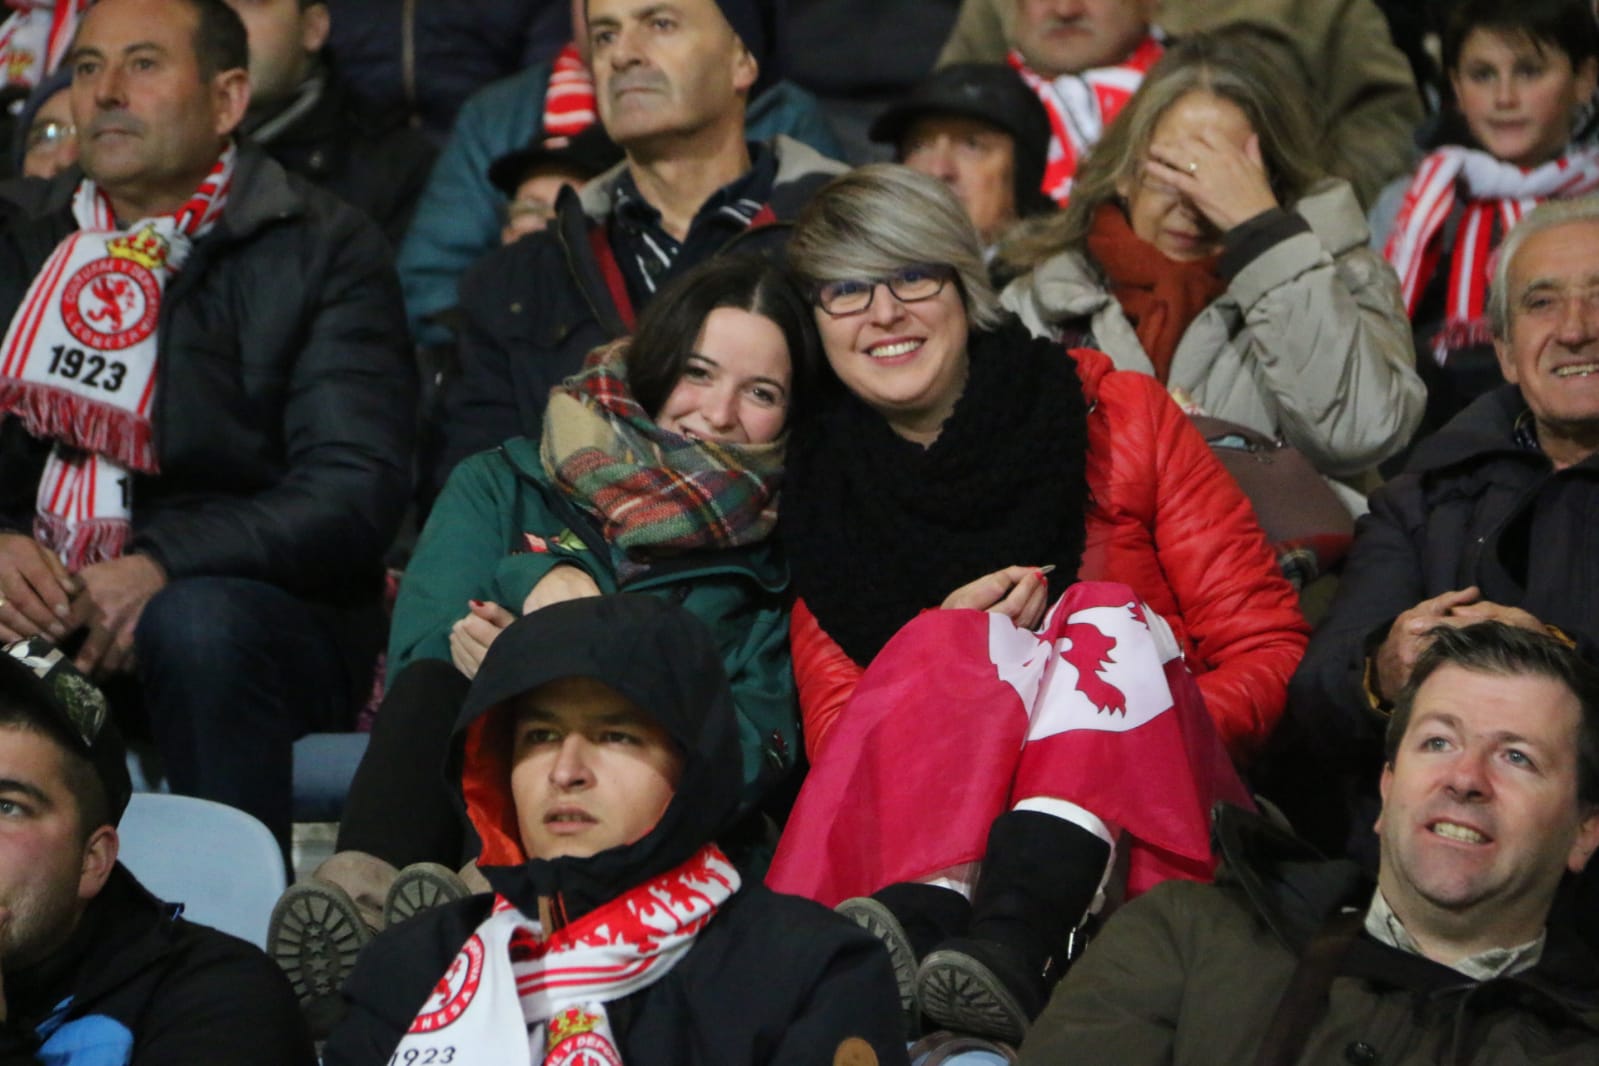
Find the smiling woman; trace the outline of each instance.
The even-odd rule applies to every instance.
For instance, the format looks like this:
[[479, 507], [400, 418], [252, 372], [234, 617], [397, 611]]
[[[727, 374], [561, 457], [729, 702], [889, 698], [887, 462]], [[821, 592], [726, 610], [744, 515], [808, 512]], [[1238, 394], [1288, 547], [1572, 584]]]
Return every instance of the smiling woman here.
[[[1104, 878], [1112, 844], [1139, 852], [1152, 809], [1185, 811], [1202, 827], [1209, 797], [1235, 783], [1216, 734], [1242, 759], [1269, 732], [1304, 644], [1302, 620], [1238, 489], [1154, 380], [1112, 370], [1103, 355], [1036, 338], [997, 309], [974, 228], [945, 184], [905, 166], [872, 165], [835, 179], [812, 199], [788, 244], [791, 264], [810, 292], [827, 363], [841, 386], [795, 423], [781, 533], [798, 597], [791, 622], [794, 666], [812, 769], [781, 840], [768, 883], [831, 904], [866, 891], [840, 907], [887, 940], [913, 1027], [921, 1009], [942, 1026], [1017, 1041], [1036, 1012]], [[952, 612], [987, 613], [990, 623], [963, 633], [1033, 631], [1078, 580], [1110, 582], [1166, 619], [1196, 670], [1205, 703], [1159, 704], [1184, 720], [1200, 774], [1109, 775], [1138, 786], [1125, 804], [1084, 792], [1084, 767], [1005, 731], [1028, 717], [1000, 690], [974, 695], [964, 684], [995, 669], [985, 641], [926, 636]], [[1210, 854], [1203, 829], [1187, 835], [1191, 852], [1155, 876], [1206, 876]], [[997, 736], [1000, 755], [972, 757], [972, 744]], [[983, 862], [974, 888], [969, 864]]]
[[[794, 763], [800, 738], [787, 648], [786, 573], [771, 549], [790, 413], [805, 408], [815, 374], [816, 342], [808, 308], [780, 271], [760, 260], [716, 259], [687, 272], [650, 302], [633, 337], [591, 352], [587, 369], [551, 392], [541, 442], [518, 437], [457, 466], [425, 525], [401, 587], [391, 627], [387, 693], [348, 798], [334, 857], [279, 907], [288, 964], [305, 972], [310, 987], [337, 990], [315, 967], [338, 959], [308, 959], [296, 939], [332, 905], [353, 937], [377, 917], [397, 868], [417, 863], [463, 863], [464, 830], [437, 762], [469, 685], [489, 648], [515, 619], [570, 600], [633, 590], [673, 600], [706, 623], [716, 636], [732, 685], [742, 751], [742, 809], [748, 809], [778, 785]], [[546, 721], [523, 737], [535, 762], [558, 749], [608, 760], [641, 736], [623, 726], [624, 742], [568, 722]], [[581, 810], [572, 809], [569, 823], [526, 843], [535, 848], [588, 848]], [[554, 764], [583, 776], [581, 761]]]

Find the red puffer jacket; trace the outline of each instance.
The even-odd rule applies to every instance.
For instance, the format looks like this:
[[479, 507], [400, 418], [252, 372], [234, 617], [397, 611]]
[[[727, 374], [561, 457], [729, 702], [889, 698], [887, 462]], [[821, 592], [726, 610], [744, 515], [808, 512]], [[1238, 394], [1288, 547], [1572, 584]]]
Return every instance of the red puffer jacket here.
[[[1157, 380], [1139, 373], [1115, 370], [1109, 358], [1096, 350], [1072, 350], [1090, 412], [1087, 475], [1093, 501], [1087, 521], [1087, 543], [1079, 578], [1123, 582], [1166, 619], [1180, 642], [1219, 732], [1234, 760], [1243, 764], [1266, 739], [1284, 710], [1288, 681], [1305, 651], [1308, 630], [1291, 587], [1282, 576], [1244, 495]], [[828, 635], [801, 599], [791, 617], [790, 639], [808, 755], [814, 760], [826, 733], [850, 697], [862, 671]]]

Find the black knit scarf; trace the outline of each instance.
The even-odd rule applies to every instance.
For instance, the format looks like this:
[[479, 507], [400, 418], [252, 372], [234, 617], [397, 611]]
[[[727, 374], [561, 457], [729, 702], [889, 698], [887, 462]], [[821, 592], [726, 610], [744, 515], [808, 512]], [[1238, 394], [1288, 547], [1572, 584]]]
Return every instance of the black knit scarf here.
[[970, 369], [966, 387], [935, 442], [928, 449], [899, 437], [880, 414], [843, 390], [806, 423], [794, 428], [779, 530], [791, 567], [794, 587], [826, 631], [856, 663], [865, 666], [904, 624], [925, 608], [937, 607], [950, 592], [982, 575], [1012, 565], [1057, 565], [1048, 580], [1052, 601], [1074, 581], [1085, 543], [1087, 410], [1074, 362], [1057, 342], [1034, 339], [1012, 319], [992, 333], [973, 333], [969, 343]]

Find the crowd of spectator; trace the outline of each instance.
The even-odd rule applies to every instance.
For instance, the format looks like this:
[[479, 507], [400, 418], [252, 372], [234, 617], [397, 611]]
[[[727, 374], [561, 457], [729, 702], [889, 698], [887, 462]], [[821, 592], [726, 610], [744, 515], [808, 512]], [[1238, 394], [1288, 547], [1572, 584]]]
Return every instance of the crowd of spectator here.
[[[1599, 1045], [1599, 577], [1599, 12], [1590, 0], [1164, 0], [586, 0], [473, 4], [347, 0], [15, 0], [1, 25], [0, 392], [0, 1062], [103, 1063], [940, 1063], [974, 1047], [1029, 1063], [1592, 1062]], [[117, 861], [132, 744], [175, 791], [235, 806], [265, 824], [290, 862], [294, 741], [360, 724], [371, 736], [349, 787], [333, 853], [278, 900], [262, 952], [181, 917]]]

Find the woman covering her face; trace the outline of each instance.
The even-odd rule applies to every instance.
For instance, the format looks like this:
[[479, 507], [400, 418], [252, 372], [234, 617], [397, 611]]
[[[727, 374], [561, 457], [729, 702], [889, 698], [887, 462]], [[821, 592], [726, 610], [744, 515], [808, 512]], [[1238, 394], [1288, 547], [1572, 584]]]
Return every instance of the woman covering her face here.
[[1599, 33], [1590, 0], [1467, 0], [1453, 5], [1444, 31], [1442, 56], [1455, 101], [1442, 117], [1440, 145], [1424, 157], [1413, 173], [1385, 188], [1372, 211], [1374, 239], [1398, 273], [1428, 394], [1426, 412], [1418, 437], [1435, 431], [1477, 397], [1503, 383], [1488, 314], [1488, 289], [1495, 253], [1507, 232], [1540, 201], [1585, 196], [1599, 190], [1599, 148], [1574, 140], [1574, 132], [1592, 103], [1599, 72]]
[[1322, 474], [1353, 480], [1405, 446], [1421, 416], [1424, 395], [1394, 277], [1370, 248], [1364, 216], [1347, 182], [1322, 176], [1313, 163], [1312, 125], [1301, 92], [1240, 30], [1186, 38], [1168, 50], [1080, 169], [1067, 210], [1019, 236], [999, 254], [1023, 275], [1001, 297], [1036, 332], [1103, 350], [1122, 369], [1153, 375], [1187, 411], [1239, 424], [1300, 449]]
[[[270, 947], [300, 981], [301, 994], [332, 993], [370, 927], [466, 890], [452, 872], [465, 858], [462, 826], [439, 763], [464, 695], [488, 648], [514, 619], [565, 600], [625, 591], [670, 597], [707, 624], [718, 641], [732, 686], [743, 754], [743, 811], [767, 794], [794, 764], [799, 742], [787, 645], [786, 574], [772, 547], [790, 413], [803, 401], [818, 358], [809, 308], [777, 269], [756, 260], [727, 259], [700, 266], [657, 294], [633, 338], [595, 350], [585, 370], [552, 391], [540, 441], [520, 437], [462, 462], [437, 500], [404, 576], [390, 631], [387, 693], [345, 807], [335, 855], [279, 904]], [[297, 945], [323, 944], [332, 961]]]
[[[780, 528], [797, 595], [791, 639], [811, 773], [775, 857], [770, 884], [833, 904], [855, 892], [854, 917], [889, 937], [907, 1008], [946, 1026], [1015, 1040], [1042, 1004], [1071, 934], [1096, 896], [1121, 825], [1146, 816], [1145, 795], [1200, 826], [1189, 865], [1172, 856], [1165, 869], [1209, 876], [1201, 800], [1237, 784], [1215, 737], [1242, 760], [1263, 740], [1282, 710], [1287, 680], [1304, 649], [1304, 625], [1244, 497], [1153, 378], [1116, 371], [1104, 355], [1035, 338], [995, 306], [975, 233], [944, 185], [901, 166], [874, 165], [833, 180], [806, 208], [789, 246], [791, 265], [810, 291], [826, 358], [838, 385], [795, 430]], [[1199, 678], [1187, 749], [1205, 768], [1139, 777], [1134, 763], [1112, 775], [1137, 784], [1126, 821], [1075, 803], [1076, 770], [1038, 757], [1019, 732], [998, 758], [962, 758], [959, 740], [1010, 736], [1014, 698], [979, 699], [944, 671], [994, 676], [984, 622], [1024, 642], [1076, 580], [1120, 582], [1130, 612], [1170, 638]], [[945, 645], [944, 622], [977, 621], [977, 637]], [[967, 832], [938, 820], [952, 802]], [[896, 871], [888, 882], [857, 874], [864, 869]], [[974, 887], [969, 864], [982, 860]]]

